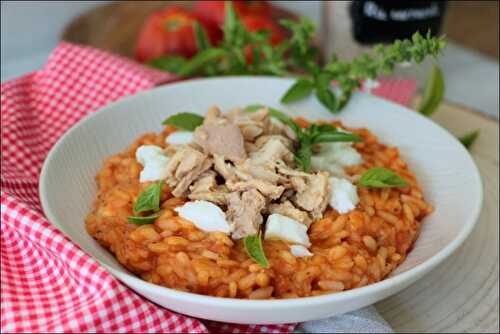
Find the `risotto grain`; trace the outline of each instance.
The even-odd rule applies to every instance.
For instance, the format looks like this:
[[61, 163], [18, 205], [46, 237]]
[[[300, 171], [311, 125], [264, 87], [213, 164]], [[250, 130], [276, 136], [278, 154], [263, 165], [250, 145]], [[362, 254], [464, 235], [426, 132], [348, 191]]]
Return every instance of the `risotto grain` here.
[[[297, 258], [290, 253], [288, 244], [278, 240], [264, 240], [263, 246], [270, 264], [269, 268], [263, 268], [248, 258], [241, 241], [234, 241], [224, 233], [205, 233], [197, 229], [194, 225], [178, 216], [173, 209], [185, 203], [184, 199], [173, 197], [165, 185], [161, 197], [161, 214], [154, 224], [139, 226], [127, 222], [127, 217], [132, 214], [133, 203], [149, 183], [139, 183], [139, 174], [142, 167], [134, 158], [138, 146], [150, 144], [165, 147], [165, 137], [174, 130], [167, 126], [161, 134], [148, 133], [142, 136], [125, 151], [107, 159], [96, 177], [98, 191], [93, 210], [86, 219], [86, 229], [96, 240], [111, 251], [124, 266], [145, 280], [174, 289], [221, 297], [259, 299], [304, 297], [338, 292], [364, 286], [382, 280], [405, 259], [419, 233], [423, 218], [434, 209], [423, 199], [422, 191], [414, 175], [400, 158], [398, 149], [381, 144], [374, 135], [365, 129], [348, 129], [363, 137], [364, 141], [353, 145], [363, 157], [364, 164], [346, 168], [348, 175], [358, 175], [370, 168], [377, 166], [390, 168], [406, 179], [410, 187], [385, 189], [358, 188], [360, 202], [356, 209], [346, 214], [340, 214], [331, 208], [326, 211], [323, 218], [313, 223], [308, 232], [312, 245], [310, 249], [314, 256]], [[299, 123], [304, 126], [308, 124], [306, 120], [300, 118]]]

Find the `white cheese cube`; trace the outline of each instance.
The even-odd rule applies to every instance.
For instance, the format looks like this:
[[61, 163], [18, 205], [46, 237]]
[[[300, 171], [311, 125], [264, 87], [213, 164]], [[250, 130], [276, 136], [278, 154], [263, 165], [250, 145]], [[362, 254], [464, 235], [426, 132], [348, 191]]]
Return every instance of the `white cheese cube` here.
[[313, 253], [312, 253], [305, 247], [301, 245], [293, 245], [289, 247], [292, 254], [293, 255], [296, 257], [308, 257], [313, 256]]
[[293, 243], [304, 245], [308, 247], [310, 244], [309, 238], [307, 234], [307, 226], [296, 221], [295, 220], [280, 214], [271, 214], [268, 218], [266, 224], [266, 229], [264, 239], [278, 239], [286, 241]]
[[336, 210], [341, 214], [347, 213], [355, 208], [359, 201], [357, 189], [349, 180], [335, 177], [330, 177], [331, 192], [329, 204]]
[[218, 232], [229, 233], [232, 231], [232, 227], [228, 223], [224, 212], [216, 205], [210, 202], [202, 200], [195, 200], [197, 201], [187, 202], [182, 206], [174, 209], [179, 215], [181, 217], [191, 222], [199, 229], [205, 232]]
[[169, 159], [164, 153], [161, 147], [153, 145], [144, 145], [139, 147], [136, 151], [136, 160], [143, 166], [143, 170], [141, 171], [139, 181], [141, 182], [154, 181], [161, 180], [166, 178], [167, 170], [167, 166]]
[[187, 131], [177, 131], [170, 134], [170, 135], [166, 137], [165, 142], [168, 144], [175, 145], [188, 144], [192, 142], [193, 140], [193, 132]]

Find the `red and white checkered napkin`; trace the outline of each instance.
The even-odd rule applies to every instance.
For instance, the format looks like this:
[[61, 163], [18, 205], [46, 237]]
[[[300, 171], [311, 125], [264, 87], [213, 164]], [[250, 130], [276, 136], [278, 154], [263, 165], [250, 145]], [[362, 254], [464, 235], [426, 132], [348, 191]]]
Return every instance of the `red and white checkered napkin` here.
[[[42, 70], [2, 84], [1, 89], [1, 270], [1, 332], [230, 332], [234, 333], [257, 332], [292, 332], [294, 324], [261, 326], [224, 324], [196, 319], [172, 312], [156, 305], [139, 296], [112, 277], [96, 262], [54, 228], [43, 216], [38, 197], [38, 181], [40, 169], [49, 150], [62, 134], [85, 115], [123, 96], [153, 87], [157, 84], [175, 80], [174, 76], [146, 68], [133, 62], [95, 49], [62, 43], [55, 50]], [[387, 81], [373, 92], [405, 104], [416, 88], [414, 81]]]

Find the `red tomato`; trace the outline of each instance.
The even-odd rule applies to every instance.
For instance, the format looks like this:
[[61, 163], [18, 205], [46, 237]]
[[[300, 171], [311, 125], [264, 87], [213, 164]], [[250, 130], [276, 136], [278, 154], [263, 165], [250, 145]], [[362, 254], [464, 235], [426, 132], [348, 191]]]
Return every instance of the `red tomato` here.
[[220, 31], [214, 25], [198, 19], [196, 15], [181, 7], [170, 6], [162, 10], [158, 11], [154, 13], [147, 19], [140, 32], [135, 51], [135, 56], [137, 60], [143, 62], [165, 55], [178, 55], [186, 57], [190, 57], [197, 53], [197, 47], [193, 27], [193, 23], [198, 20], [203, 25], [208, 36], [212, 43], [216, 43], [221, 38]]
[[[196, 1], [193, 7], [194, 10], [197, 15], [207, 21], [217, 25], [217, 26], [222, 27], [225, 19], [225, 1]], [[267, 1], [244, 1], [241, 0], [237, 1], [232, 1], [233, 6], [238, 16], [241, 17], [248, 15], [270, 16], [271, 7]]]
[[248, 31], [253, 32], [261, 31], [262, 30], [266, 30], [270, 32], [271, 45], [276, 45], [280, 43], [284, 38], [284, 34], [281, 28], [276, 24], [270, 18], [261, 16], [253, 15], [248, 15], [241, 18], [242, 23]]

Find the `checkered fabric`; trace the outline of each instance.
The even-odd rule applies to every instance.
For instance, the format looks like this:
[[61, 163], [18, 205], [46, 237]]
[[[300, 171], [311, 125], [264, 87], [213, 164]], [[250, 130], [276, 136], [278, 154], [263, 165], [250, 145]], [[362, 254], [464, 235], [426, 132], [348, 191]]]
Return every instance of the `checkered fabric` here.
[[[169, 74], [149, 69], [126, 59], [94, 49], [62, 42], [54, 51], [43, 69], [1, 85], [1, 307], [1, 328], [2, 333], [15, 332], [186, 332], [267, 333], [292, 332], [294, 324], [261, 326], [224, 324], [196, 319], [172, 312], [148, 301], [120, 283], [109, 274], [95, 261], [53, 227], [43, 216], [38, 197], [38, 180], [41, 167], [48, 152], [61, 135], [84, 116], [117, 99], [177, 78]], [[413, 81], [387, 81], [373, 92], [404, 103], [416, 88]]]

